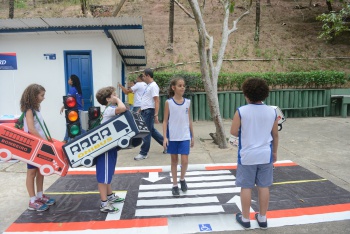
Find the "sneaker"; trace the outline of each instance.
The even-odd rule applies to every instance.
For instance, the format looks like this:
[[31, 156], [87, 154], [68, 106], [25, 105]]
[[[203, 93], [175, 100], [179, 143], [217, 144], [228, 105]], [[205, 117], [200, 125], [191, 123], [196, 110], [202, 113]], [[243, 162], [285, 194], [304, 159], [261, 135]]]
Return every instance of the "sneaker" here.
[[41, 212], [46, 210], [50, 207], [48, 205], [44, 204], [37, 200], [36, 201], [32, 203], [33, 202], [29, 202], [28, 210], [33, 210]]
[[107, 201], [107, 205], [103, 206], [101, 204], [100, 209], [100, 211], [103, 212], [111, 214], [118, 213], [119, 211], [119, 209], [115, 207], [111, 204], [108, 202]]
[[247, 230], [250, 229], [251, 225], [249, 220], [249, 222], [243, 222], [242, 219], [243, 216], [242, 213], [237, 213], [236, 216], [236, 220], [243, 228]]
[[109, 202], [112, 203], [122, 203], [126, 200], [125, 199], [118, 196], [113, 193], [113, 196], [109, 198], [108, 199]]
[[187, 185], [186, 181], [185, 180], [181, 181], [180, 179], [181, 190], [184, 192], [186, 192], [188, 188]]
[[138, 161], [141, 160], [147, 159], [148, 157], [149, 156], [145, 155], [138, 154], [138, 155], [134, 157], [134, 160]]
[[51, 198], [43, 194], [42, 198], [38, 198], [38, 202], [39, 200], [40, 202], [49, 206], [53, 205], [54, 203], [55, 205], [56, 200], [53, 198]]
[[172, 187], [172, 195], [176, 197], [179, 197], [180, 195], [178, 186], [174, 187]]
[[256, 221], [257, 219], [258, 224], [261, 229], [267, 229], [267, 221], [265, 222], [260, 222], [258, 219], [258, 217], [259, 213], [256, 213], [255, 216]]

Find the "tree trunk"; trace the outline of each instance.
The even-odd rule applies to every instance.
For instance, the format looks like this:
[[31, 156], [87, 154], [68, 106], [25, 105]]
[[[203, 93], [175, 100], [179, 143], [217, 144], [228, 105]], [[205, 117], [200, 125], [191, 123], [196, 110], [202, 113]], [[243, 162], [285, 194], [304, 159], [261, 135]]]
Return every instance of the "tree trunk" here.
[[12, 19], [14, 18], [14, 0], [9, 0], [9, 18]]
[[86, 16], [87, 12], [87, 0], [80, 0], [81, 6], [81, 10], [83, 15]]
[[[189, 0], [195, 19], [198, 31], [198, 50], [200, 61], [200, 67], [201, 71], [202, 79], [206, 93], [208, 103], [210, 108], [210, 112], [214, 123], [216, 128], [216, 132], [214, 141], [218, 143], [219, 148], [227, 148], [226, 134], [225, 133], [222, 118], [220, 112], [217, 91], [217, 82], [219, 73], [213, 65], [212, 60], [212, 56], [213, 38], [208, 35], [206, 31], [205, 24], [202, 17], [199, 5], [197, 0]], [[209, 39], [209, 44], [207, 49], [206, 40]]]
[[113, 16], [116, 17], [122, 8], [122, 7], [126, 1], [127, 0], [120, 0], [120, 1], [113, 13]]
[[326, 0], [327, 8], [328, 6], [328, 11], [331, 12], [333, 11], [331, 2], [329, 1], [331, 0]]
[[260, 0], [256, 0], [256, 20], [255, 31], [255, 35], [254, 39], [256, 42], [256, 44], [259, 44], [260, 28]]
[[170, 0], [169, 3], [170, 4], [169, 9], [169, 30], [168, 41], [168, 45], [167, 50], [172, 51], [173, 51], [173, 46], [174, 28], [174, 0]]

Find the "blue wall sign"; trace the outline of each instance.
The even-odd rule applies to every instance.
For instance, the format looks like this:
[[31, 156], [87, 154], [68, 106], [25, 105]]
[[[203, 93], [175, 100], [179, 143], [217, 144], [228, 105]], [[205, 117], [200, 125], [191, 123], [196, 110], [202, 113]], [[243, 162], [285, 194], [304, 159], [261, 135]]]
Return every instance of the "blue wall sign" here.
[[56, 60], [56, 54], [44, 54], [45, 59], [48, 60]]
[[16, 53], [0, 53], [0, 70], [17, 70], [17, 66]]

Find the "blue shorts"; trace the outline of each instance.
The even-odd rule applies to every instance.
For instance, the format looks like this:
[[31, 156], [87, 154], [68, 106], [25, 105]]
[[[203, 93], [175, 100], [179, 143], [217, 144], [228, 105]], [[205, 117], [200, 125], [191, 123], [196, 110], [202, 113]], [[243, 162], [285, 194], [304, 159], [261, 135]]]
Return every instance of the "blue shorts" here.
[[37, 169], [37, 167], [29, 164], [27, 164], [27, 169]]
[[236, 185], [237, 187], [248, 188], [254, 188], [255, 184], [259, 187], [268, 187], [272, 185], [273, 181], [273, 163], [267, 163], [269, 164], [249, 165], [244, 165], [238, 164], [236, 174]]
[[185, 140], [187, 141], [170, 141], [168, 142], [167, 153], [170, 154], [174, 154], [189, 155], [190, 149], [190, 140]]
[[96, 176], [98, 183], [109, 184], [111, 183], [115, 170], [117, 159], [117, 148], [114, 148], [96, 157]]

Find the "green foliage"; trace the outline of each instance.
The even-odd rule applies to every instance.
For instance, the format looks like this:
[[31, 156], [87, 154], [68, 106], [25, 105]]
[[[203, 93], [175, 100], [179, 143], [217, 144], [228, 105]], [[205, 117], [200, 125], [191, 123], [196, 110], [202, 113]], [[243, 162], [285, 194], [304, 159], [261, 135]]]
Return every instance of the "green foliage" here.
[[21, 7], [21, 9], [26, 8], [27, 5], [26, 0], [15, 0], [15, 8], [16, 8], [20, 9]]
[[335, 38], [334, 37], [338, 36], [342, 33], [350, 30], [350, 28], [349, 24], [346, 24], [345, 19], [346, 19], [350, 18], [350, 4], [348, 4], [344, 3], [343, 7], [338, 13], [336, 12], [324, 13], [316, 17], [316, 20], [322, 21], [323, 23], [322, 30], [323, 30], [319, 36], [319, 38], [323, 38], [327, 40], [331, 40]]
[[[241, 90], [241, 87], [245, 79], [252, 77], [258, 77], [266, 80], [271, 89], [280, 89], [303, 88], [311, 89], [314, 88], [340, 88], [350, 81], [350, 75], [343, 72], [335, 71], [313, 71], [309, 72], [287, 72], [283, 73], [275, 72], [257, 73], [259, 72], [239, 73], [220, 73], [218, 80], [218, 91], [228, 91]], [[200, 73], [192, 72], [181, 72], [177, 73], [169, 72], [154, 72], [154, 79], [158, 85], [162, 94], [166, 93], [171, 79], [179, 76], [184, 78], [187, 88], [185, 95], [191, 95], [192, 92], [204, 92], [204, 85]], [[135, 79], [139, 74], [131, 74], [128, 79], [130, 80]]]

